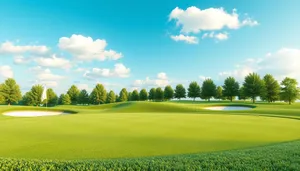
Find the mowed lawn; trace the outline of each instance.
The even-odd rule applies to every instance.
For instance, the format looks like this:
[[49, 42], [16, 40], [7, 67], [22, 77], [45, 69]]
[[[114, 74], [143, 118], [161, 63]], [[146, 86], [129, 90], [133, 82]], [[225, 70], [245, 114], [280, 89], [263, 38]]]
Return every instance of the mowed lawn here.
[[[273, 115], [265, 111], [270, 107], [270, 111], [278, 106], [271, 107], [267, 104], [257, 105], [257, 108], [247, 111], [233, 112], [209, 111], [202, 109], [205, 105], [217, 105], [210, 103], [201, 104], [169, 103], [140, 103], [131, 103], [95, 106], [60, 106], [55, 109], [75, 110], [79, 113], [58, 116], [54, 116], [30, 118], [20, 118], [0, 116], [0, 157], [19, 158], [62, 159], [94, 159], [154, 156], [195, 153], [235, 149], [252, 147], [300, 139], [300, 120], [259, 116], [260, 110], [263, 115]], [[297, 107], [292, 107], [290, 110], [288, 105], [284, 105], [282, 109], [286, 108], [285, 112], [279, 113], [283, 116], [286, 112], [291, 111], [291, 116], [297, 115], [295, 111], [300, 111]], [[29, 109], [31, 108], [11, 107], [1, 106], [0, 111], [11, 109]]]

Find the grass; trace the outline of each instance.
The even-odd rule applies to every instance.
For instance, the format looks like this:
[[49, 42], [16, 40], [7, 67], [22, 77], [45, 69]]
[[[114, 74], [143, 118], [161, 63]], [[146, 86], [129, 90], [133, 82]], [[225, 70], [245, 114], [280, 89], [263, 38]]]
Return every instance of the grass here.
[[[192, 102], [182, 101], [180, 102], [163, 102], [159, 103], [147, 102], [137, 102], [123, 103], [95, 106], [60, 106], [50, 109], [67, 111], [71, 111], [75, 114], [48, 117], [26, 118], [19, 118], [0, 116], [0, 158], [0, 168], [16, 168], [18, 162], [24, 164], [23, 168], [33, 164], [40, 168], [44, 167], [57, 168], [53, 170], [65, 170], [62, 166], [79, 169], [82, 165], [86, 168], [98, 167], [104, 169], [110, 167], [123, 169], [129, 167], [135, 170], [141, 169], [156, 170], [162, 169], [167, 170], [184, 170], [202, 168], [210, 170], [226, 169], [233, 170], [242, 170], [251, 163], [255, 166], [255, 159], [264, 159], [264, 163], [257, 166], [257, 170], [264, 168], [272, 168], [270, 163], [277, 163], [276, 169], [288, 168], [287, 170], [298, 170], [299, 165], [293, 163], [298, 160], [290, 157], [300, 156], [300, 150], [293, 152], [293, 149], [299, 149], [300, 141], [293, 140], [300, 139], [300, 104], [288, 105], [280, 103], [272, 104], [260, 103], [255, 105], [253, 109], [242, 111], [210, 111], [202, 108], [213, 105], [251, 105], [250, 103], [238, 102], [231, 103], [225, 102]], [[0, 106], [0, 113], [11, 110], [29, 110], [36, 109], [36, 107]], [[282, 143], [288, 141], [295, 141], [290, 143]], [[234, 150], [252, 148], [249, 150]], [[271, 153], [266, 156], [265, 151]], [[287, 117], [293, 119], [283, 119]]]

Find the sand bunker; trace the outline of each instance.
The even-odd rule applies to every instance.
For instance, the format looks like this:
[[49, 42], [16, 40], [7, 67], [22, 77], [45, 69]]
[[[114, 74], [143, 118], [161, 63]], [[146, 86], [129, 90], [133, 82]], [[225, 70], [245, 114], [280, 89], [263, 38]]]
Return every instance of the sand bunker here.
[[58, 115], [65, 114], [64, 112], [54, 111], [13, 111], [9, 112], [6, 112], [2, 114], [6, 116], [21, 117], [32, 117], [49, 116], [53, 116]]
[[216, 106], [212, 107], [208, 107], [203, 109], [212, 110], [222, 110], [226, 111], [237, 110], [247, 110], [252, 109], [251, 107], [239, 106]]

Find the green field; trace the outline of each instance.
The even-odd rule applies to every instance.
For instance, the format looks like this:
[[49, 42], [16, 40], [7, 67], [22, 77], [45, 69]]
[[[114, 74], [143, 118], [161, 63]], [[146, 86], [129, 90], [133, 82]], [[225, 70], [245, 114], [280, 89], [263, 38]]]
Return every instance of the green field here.
[[[35, 167], [44, 162], [49, 164], [50, 160], [55, 160], [54, 165], [58, 166], [67, 161], [80, 166], [80, 162], [94, 160], [86, 165], [92, 166], [98, 163], [98, 167], [109, 168], [103, 164], [118, 162], [120, 167], [136, 160], [144, 164], [157, 160], [166, 160], [166, 165], [171, 165], [170, 160], [194, 161], [206, 160], [212, 156], [212, 161], [221, 159], [223, 155], [234, 156], [247, 161], [243, 150], [251, 149], [253, 154], [252, 158], [264, 156], [263, 150], [279, 155], [278, 151], [282, 150], [281, 155], [287, 157], [300, 157], [300, 152], [291, 154], [286, 150], [299, 149], [300, 129], [300, 104], [288, 105], [281, 103], [271, 104], [261, 103], [253, 106], [249, 103], [208, 102], [197, 102], [184, 101], [180, 102], [164, 102], [160, 103], [144, 102], [133, 102], [94, 106], [61, 106], [49, 109], [74, 111], [74, 114], [31, 118], [23, 118], [0, 116], [0, 154], [1, 160], [0, 165], [13, 169], [14, 163], [18, 161], [34, 163]], [[202, 108], [213, 105], [247, 105], [255, 107], [251, 110], [239, 111], [210, 111]], [[10, 110], [20, 110], [45, 109], [36, 107], [0, 106], [0, 113]], [[294, 168], [299, 169], [299, 165], [293, 165], [293, 158], [281, 164], [290, 165], [289, 170]], [[181, 164], [173, 169], [187, 170]], [[208, 168], [222, 169], [214, 165]], [[276, 159], [280, 160], [275, 155], [274, 163]], [[278, 150], [269, 150], [273, 148]]]

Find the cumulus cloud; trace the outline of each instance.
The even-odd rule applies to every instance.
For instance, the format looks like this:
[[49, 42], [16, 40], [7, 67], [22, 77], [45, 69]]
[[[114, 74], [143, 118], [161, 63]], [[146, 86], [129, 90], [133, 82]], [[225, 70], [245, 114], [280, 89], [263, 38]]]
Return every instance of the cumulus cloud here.
[[115, 77], [124, 78], [129, 77], [130, 72], [130, 68], [125, 68], [127, 67], [120, 63], [116, 63], [118, 64], [115, 64], [114, 69], [100, 68], [94, 68], [90, 71], [86, 71], [84, 75], [85, 78], [92, 80], [94, 80], [100, 77]]
[[36, 67], [29, 68], [29, 71], [35, 74], [36, 80], [35, 79], [35, 84], [39, 84], [46, 85], [48, 87], [56, 87], [58, 86], [58, 82], [66, 78], [63, 76], [52, 73], [50, 69], [44, 69], [40, 66], [36, 66]]
[[12, 68], [11, 67], [7, 65], [2, 65], [4, 66], [0, 66], [0, 76], [4, 77], [5, 78], [13, 78], [14, 74]]
[[34, 59], [34, 60], [38, 65], [46, 67], [61, 68], [65, 69], [69, 69], [71, 66], [71, 62], [69, 60], [62, 58], [56, 57], [56, 55], [52, 55], [52, 57], [39, 57]]
[[186, 36], [182, 34], [178, 35], [174, 35], [176, 36], [172, 35], [170, 36], [171, 38], [172, 39], [177, 42], [179, 41], [183, 41], [189, 44], [198, 44], [198, 38], [193, 36]]
[[212, 8], [204, 9], [202, 10], [194, 6], [191, 6], [184, 10], [177, 7], [173, 9], [169, 16], [169, 21], [174, 20], [176, 21], [176, 25], [181, 27], [181, 32], [188, 33], [197, 33], [201, 31], [220, 30], [224, 28], [231, 29], [237, 29], [243, 26], [253, 26], [258, 25], [258, 22], [248, 17], [243, 20], [239, 20], [239, 15], [237, 14], [236, 9], [233, 9], [231, 13], [229, 13], [222, 8]]
[[218, 33], [212, 32], [211, 33], [207, 33], [203, 34], [202, 39], [209, 38], [211, 38], [222, 41], [223, 40], [227, 40], [229, 37], [227, 32], [222, 33]]
[[14, 59], [14, 64], [18, 65], [27, 64], [31, 61], [31, 58], [26, 58], [23, 56], [15, 56]]
[[146, 79], [144, 80], [135, 80], [132, 85], [133, 88], [138, 89], [144, 87], [144, 88], [153, 87], [164, 87], [170, 84], [171, 83], [166, 74], [167, 73], [162, 72], [157, 74], [157, 78], [155, 79], [150, 79], [150, 77], [146, 77]]
[[14, 54], [12, 55], [19, 54], [27, 53], [34, 54], [39, 54], [37, 55], [45, 54], [49, 52], [49, 48], [45, 46], [33, 45], [15, 45], [11, 42], [8, 41], [3, 43], [0, 46], [0, 54]]
[[90, 37], [87, 37], [80, 35], [73, 34], [70, 38], [68, 37], [63, 37], [59, 39], [59, 45], [58, 43], [59, 48], [68, 52], [74, 56], [76, 58], [83, 61], [98, 60], [103, 61], [108, 59], [113, 60], [117, 60], [121, 58], [122, 54], [117, 52], [113, 50], [106, 50], [107, 43], [106, 40], [98, 39], [94, 40]]

